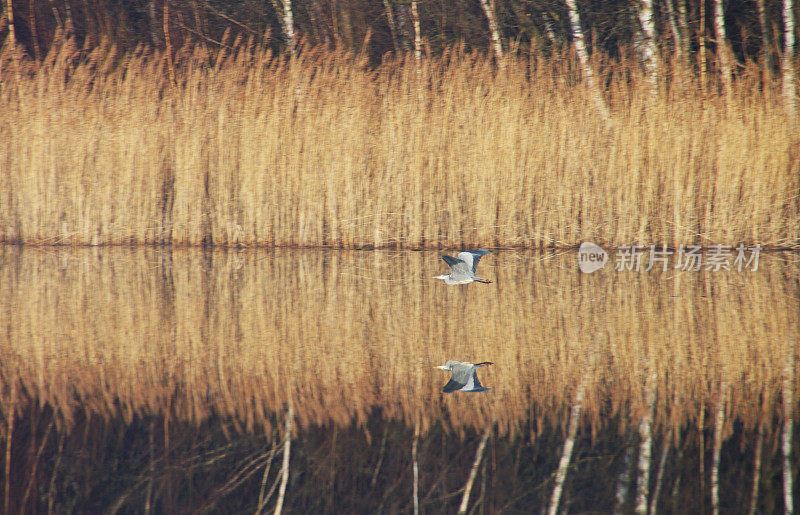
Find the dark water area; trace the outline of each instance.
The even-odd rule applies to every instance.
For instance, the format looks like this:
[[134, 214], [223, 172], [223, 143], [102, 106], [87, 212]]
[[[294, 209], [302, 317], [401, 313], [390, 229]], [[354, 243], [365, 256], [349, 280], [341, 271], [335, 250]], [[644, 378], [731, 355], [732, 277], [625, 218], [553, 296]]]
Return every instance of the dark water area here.
[[[238, 431], [234, 423], [213, 417], [200, 424], [170, 422], [161, 416], [103, 419], [81, 414], [70, 431], [59, 431], [53, 424], [52, 411], [30, 409], [16, 418], [12, 443], [8, 509], [9, 513], [36, 512], [199, 513], [256, 512], [261, 498], [265, 511], [273, 511], [281, 475], [283, 442], [280, 435]], [[375, 412], [362, 427], [311, 426], [293, 435], [284, 510], [298, 513], [407, 513], [413, 511], [413, 427]], [[531, 421], [532, 433], [515, 437], [490, 435], [471, 490], [469, 509], [475, 513], [533, 513], [549, 506], [565, 436], [563, 428]], [[635, 422], [610, 419], [598, 434], [580, 429], [563, 487], [559, 512], [586, 513], [634, 512], [643, 475], [640, 466], [642, 440]], [[714, 428], [691, 426], [673, 432], [655, 431], [648, 480], [648, 507], [666, 513], [710, 512], [714, 450]], [[735, 421], [721, 446], [718, 469], [719, 509], [724, 513], [743, 513], [751, 509], [754, 479], [758, 481], [756, 513], [781, 513], [784, 509], [780, 423], [770, 423], [762, 435]], [[417, 442], [419, 504], [421, 512], [450, 513], [458, 510], [483, 434], [470, 429], [459, 435], [434, 424]], [[761, 445], [759, 474], [755, 472], [757, 447]], [[792, 475], [798, 476], [797, 458], [791, 458]], [[800, 444], [795, 430], [792, 443], [793, 450]]]
[[[438, 252], [299, 251], [221, 251], [111, 248], [43, 249], [0, 246], [0, 507], [4, 512], [219, 513], [274, 511], [301, 513], [413, 513], [416, 500], [420, 512], [531, 513], [554, 508], [556, 513], [665, 512], [781, 513], [795, 503], [798, 437], [797, 354], [800, 329], [800, 259], [793, 253], [764, 254], [757, 270], [688, 271], [676, 270], [579, 272], [575, 253], [495, 252], [481, 260], [481, 275], [494, 283], [449, 287], [431, 277], [447, 271]], [[433, 368], [448, 359], [494, 362], [478, 372], [486, 394], [441, 393], [449, 374]]]

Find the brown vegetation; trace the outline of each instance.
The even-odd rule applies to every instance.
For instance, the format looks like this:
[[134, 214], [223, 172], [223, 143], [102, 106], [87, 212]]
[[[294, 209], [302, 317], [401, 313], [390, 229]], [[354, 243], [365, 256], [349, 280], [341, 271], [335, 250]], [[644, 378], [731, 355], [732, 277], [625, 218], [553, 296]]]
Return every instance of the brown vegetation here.
[[[653, 434], [670, 427], [676, 432], [704, 412], [712, 417], [719, 400], [719, 384], [727, 384], [725, 423], [720, 432], [724, 439], [736, 417], [753, 429], [771, 412], [780, 420], [781, 388], [797, 364], [786, 357], [796, 353], [798, 268], [780, 256], [763, 256], [758, 272], [577, 273], [574, 253], [546, 260], [535, 254], [506, 252], [483, 259], [484, 275], [495, 280], [494, 286], [447, 287], [430, 278], [446, 266], [432, 253], [267, 251], [242, 253], [229, 251], [92, 249], [59, 250], [0, 247], [0, 319], [5, 320], [0, 336], [2, 406], [22, 406], [31, 401], [54, 406], [60, 425], [69, 424], [76, 409], [103, 416], [155, 413], [180, 421], [204, 421], [216, 412], [250, 432], [293, 405], [297, 431], [315, 424], [361, 424], [376, 407], [390, 418], [419, 419], [422, 433], [438, 422], [461, 433], [471, 427], [481, 432], [495, 416], [499, 435], [532, 431], [524, 421], [545, 419], [556, 425], [565, 421], [579, 385], [584, 387], [582, 422], [601, 427], [609, 417], [630, 420], [632, 432], [654, 398]], [[453, 358], [477, 361], [491, 359], [497, 365], [481, 372], [481, 381], [493, 389], [486, 395], [444, 395], [439, 391], [447, 378], [432, 366]], [[655, 380], [653, 396], [645, 388], [648, 373]]]
[[545, 61], [510, 59], [500, 72], [486, 56], [456, 50], [419, 63], [389, 62], [373, 70], [349, 54], [307, 49], [293, 63], [244, 46], [213, 56], [200, 48], [175, 55], [176, 83], [172, 82], [165, 58], [153, 54], [119, 55], [104, 46], [82, 55], [64, 44], [40, 65], [4, 61], [0, 75], [0, 241], [42, 244], [189, 244], [365, 247], [518, 246], [570, 246], [586, 240], [616, 244], [757, 243], [766, 246], [798, 246], [800, 221], [797, 138], [782, 108], [778, 83], [762, 85], [757, 67], [739, 76], [729, 97], [700, 92], [693, 75], [679, 68], [665, 70], [673, 78], [655, 96], [635, 65], [603, 63], [613, 130], [606, 130], [568, 54]]

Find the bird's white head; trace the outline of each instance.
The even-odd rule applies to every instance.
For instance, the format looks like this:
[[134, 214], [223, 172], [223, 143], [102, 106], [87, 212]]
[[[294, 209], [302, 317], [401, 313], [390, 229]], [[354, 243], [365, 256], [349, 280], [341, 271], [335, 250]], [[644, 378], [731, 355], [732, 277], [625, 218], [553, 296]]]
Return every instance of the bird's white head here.
[[434, 279], [446, 280], [450, 277], [449, 274], [445, 274], [443, 275], [435, 276]]
[[448, 366], [444, 365], [441, 365], [434, 367], [441, 370], [449, 371], [451, 369]]

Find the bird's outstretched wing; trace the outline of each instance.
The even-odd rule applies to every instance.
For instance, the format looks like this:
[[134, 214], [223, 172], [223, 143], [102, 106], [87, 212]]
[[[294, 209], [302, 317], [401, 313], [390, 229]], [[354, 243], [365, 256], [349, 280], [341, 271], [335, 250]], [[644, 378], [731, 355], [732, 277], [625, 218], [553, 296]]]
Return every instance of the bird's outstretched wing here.
[[474, 392], [479, 393], [487, 391], [491, 389], [483, 386], [482, 386], [477, 376], [477, 372], [473, 372], [470, 378], [462, 389], [462, 391], [467, 392]]
[[442, 258], [450, 267], [451, 271], [450, 275], [452, 280], [458, 281], [472, 278], [474, 275], [470, 266], [461, 259], [447, 255], [443, 255]]
[[465, 386], [465, 391], [469, 391], [482, 390], [483, 388], [477, 376], [477, 370], [472, 373], [472, 375], [469, 380]]
[[459, 260], [464, 261], [471, 270], [475, 274], [478, 263], [483, 256], [491, 252], [483, 248], [478, 250], [460, 252], [457, 256]]
[[455, 258], [451, 256], [447, 255], [442, 255], [442, 259], [451, 267], [461, 262], [463, 261], [459, 258]]
[[463, 362], [455, 362], [451, 364], [451, 379], [445, 386], [443, 389], [444, 392], [449, 393], [453, 391], [464, 389], [472, 380], [472, 374], [475, 369], [474, 364]]
[[445, 393], [451, 393], [460, 390], [464, 387], [466, 383], [462, 383], [458, 381], [451, 377], [450, 381], [443, 387], [442, 391]]

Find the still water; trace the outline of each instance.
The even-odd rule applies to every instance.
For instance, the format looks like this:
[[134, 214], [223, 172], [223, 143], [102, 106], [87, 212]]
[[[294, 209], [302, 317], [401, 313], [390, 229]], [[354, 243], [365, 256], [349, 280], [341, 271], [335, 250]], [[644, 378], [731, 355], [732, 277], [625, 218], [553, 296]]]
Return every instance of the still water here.
[[[160, 248], [26, 248], [0, 246], [0, 377], [2, 412], [3, 509], [7, 511], [240, 512], [272, 511], [279, 502], [287, 512], [412, 512], [415, 496], [421, 512], [456, 512], [472, 471], [476, 470], [467, 507], [478, 512], [527, 513], [551, 506], [558, 485], [558, 512], [627, 512], [643, 506], [665, 512], [705, 510], [779, 512], [795, 500], [784, 478], [798, 475], [797, 436], [790, 423], [797, 415], [797, 354], [800, 329], [800, 260], [796, 253], [762, 254], [758, 269], [707, 271], [615, 271], [612, 265], [589, 275], [579, 272], [576, 253], [496, 252], [483, 258], [478, 274], [494, 283], [447, 286], [431, 277], [448, 272], [438, 252], [291, 250], [210, 251]], [[449, 359], [495, 363], [478, 371], [487, 394], [441, 393], [450, 374], [433, 368]], [[291, 434], [290, 460], [282, 460], [287, 434]], [[572, 453], [565, 456], [565, 441], [574, 441]]]

